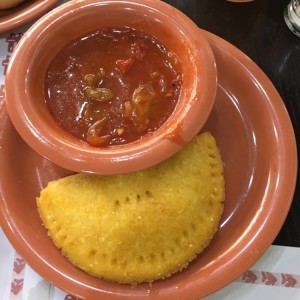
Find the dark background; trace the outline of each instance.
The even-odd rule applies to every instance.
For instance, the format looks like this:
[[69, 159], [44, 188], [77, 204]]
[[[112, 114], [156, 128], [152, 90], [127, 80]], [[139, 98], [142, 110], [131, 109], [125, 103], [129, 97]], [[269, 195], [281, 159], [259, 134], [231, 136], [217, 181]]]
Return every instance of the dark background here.
[[[300, 39], [291, 32], [286, 25], [283, 16], [284, 10], [290, 0], [256, 0], [252, 2], [244, 3], [234, 3], [223, 0], [167, 0], [166, 2], [176, 7], [190, 17], [198, 26], [223, 38], [239, 48], [255, 62], [266, 74], [277, 89], [283, 100], [289, 113], [294, 129], [297, 141], [298, 155], [299, 157], [300, 141]], [[296, 189], [292, 205], [287, 218], [280, 232], [274, 241], [273, 245], [293, 246], [300, 247], [300, 180], [298, 176]]]

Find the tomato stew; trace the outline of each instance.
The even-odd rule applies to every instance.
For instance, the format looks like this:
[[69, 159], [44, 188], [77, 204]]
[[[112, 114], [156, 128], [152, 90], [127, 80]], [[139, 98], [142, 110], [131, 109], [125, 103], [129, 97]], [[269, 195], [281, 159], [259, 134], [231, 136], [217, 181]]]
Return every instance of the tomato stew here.
[[182, 83], [180, 62], [174, 53], [167, 50], [160, 42], [150, 35], [126, 27], [122, 28], [106, 28], [90, 33], [71, 42], [60, 51], [49, 65], [45, 79], [45, 91], [46, 101], [50, 111], [60, 126], [79, 138], [94, 146], [104, 147], [129, 143], [137, 140], [149, 133], [158, 129], [168, 118], [175, 108], [180, 92]]

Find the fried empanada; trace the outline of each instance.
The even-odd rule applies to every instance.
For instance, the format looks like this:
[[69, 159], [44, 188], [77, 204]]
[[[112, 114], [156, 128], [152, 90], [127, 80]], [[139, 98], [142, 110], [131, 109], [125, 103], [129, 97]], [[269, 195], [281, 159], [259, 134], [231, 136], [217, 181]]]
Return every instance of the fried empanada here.
[[157, 279], [163, 279], [184, 268], [200, 253], [206, 248], [217, 230], [223, 210], [225, 190], [222, 160], [214, 138], [209, 132], [200, 135], [176, 155], [160, 164], [145, 170], [124, 175], [102, 176], [83, 174], [74, 175], [49, 183], [36, 201], [43, 222], [55, 244], [74, 265], [94, 276], [121, 283], [132, 283], [151, 282]]

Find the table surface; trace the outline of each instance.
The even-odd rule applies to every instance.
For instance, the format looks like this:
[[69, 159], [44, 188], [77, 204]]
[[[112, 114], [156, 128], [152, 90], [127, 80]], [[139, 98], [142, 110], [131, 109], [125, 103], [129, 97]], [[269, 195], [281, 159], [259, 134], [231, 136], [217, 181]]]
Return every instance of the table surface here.
[[[283, 12], [290, 0], [257, 0], [245, 3], [235, 3], [222, 0], [167, 0], [166, 2], [176, 7], [189, 16], [198, 26], [223, 38], [242, 50], [248, 56], [262, 69], [272, 82], [281, 96], [285, 104], [293, 125], [297, 141], [298, 153], [300, 148], [300, 39], [291, 32], [286, 25], [283, 16]], [[274, 245], [291, 246], [300, 247], [300, 178], [298, 177], [297, 184], [291, 208], [287, 218], [280, 232], [274, 241]]]
[[[163, 0], [176, 7], [189, 16], [198, 26], [223, 38], [242, 50], [249, 57], [264, 71], [277, 89], [283, 100], [289, 113], [294, 128], [299, 154], [300, 144], [300, 39], [290, 32], [283, 19], [283, 11], [290, 0], [257, 0], [247, 3], [234, 3], [223, 0]], [[300, 236], [300, 178], [298, 178], [293, 202], [288, 216], [280, 232], [274, 241], [274, 245], [298, 247], [296, 248], [272, 246], [256, 265], [247, 271], [256, 275], [257, 280], [250, 283], [242, 276], [222, 290], [206, 298], [207, 300], [224, 299], [240, 299], [249, 300], [272, 299], [276, 300], [287, 299], [298, 299], [300, 287], [299, 260]], [[0, 228], [0, 277], [0, 299], [30, 299], [56, 300], [69, 299], [75, 299], [46, 282], [29, 267], [24, 264], [22, 273], [16, 275], [13, 270], [16, 262], [21, 259], [6, 239]], [[22, 279], [24, 284], [22, 290], [17, 295], [13, 294], [12, 281]], [[266, 272], [275, 278], [276, 288], [270, 290], [270, 285], [264, 279]], [[295, 285], [289, 286], [281, 279], [287, 275], [295, 281]]]

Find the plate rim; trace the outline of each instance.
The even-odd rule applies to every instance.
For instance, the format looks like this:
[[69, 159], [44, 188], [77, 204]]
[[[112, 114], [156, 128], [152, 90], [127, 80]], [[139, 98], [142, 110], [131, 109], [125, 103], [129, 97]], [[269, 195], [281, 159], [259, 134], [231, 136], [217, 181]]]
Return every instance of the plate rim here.
[[23, 7], [21, 2], [16, 8], [11, 8], [15, 10], [10, 13], [4, 16], [0, 17], [0, 34], [18, 27], [23, 25], [35, 18], [41, 15], [57, 3], [60, 0], [35, 0], [31, 3]]
[[[258, 261], [267, 250], [274, 240], [284, 224], [292, 203], [295, 191], [297, 181], [298, 165], [297, 144], [294, 129], [288, 112], [284, 102], [275, 86], [260, 67], [247, 55], [234, 45], [213, 33], [200, 29], [206, 36], [210, 43], [224, 52], [234, 60], [238, 62], [249, 75], [260, 87], [267, 95], [271, 94], [273, 95], [272, 100], [269, 105], [273, 110], [273, 112], [276, 117], [281, 114], [280, 122], [276, 119], [277, 124], [285, 124], [284, 129], [289, 128], [285, 132], [284, 141], [288, 142], [279, 144], [285, 155], [289, 154], [290, 164], [283, 169], [289, 176], [285, 177], [290, 179], [288, 188], [286, 190], [289, 192], [284, 194], [286, 202], [284, 209], [281, 214], [281, 218], [270, 224], [270, 219], [262, 225], [268, 225], [268, 234], [264, 234], [266, 231], [258, 233], [251, 245], [255, 244], [259, 244], [259, 251], [255, 250], [251, 253], [252, 259], [244, 262], [243, 257], [234, 257], [237, 259], [237, 263], [244, 266], [245, 271]], [[225, 280], [217, 274], [214, 274], [219, 286], [220, 287], [213, 292], [216, 292], [229, 284], [242, 275], [241, 271], [231, 273], [231, 281]], [[256, 237], [260, 236], [264, 236], [264, 239]], [[206, 293], [204, 296], [211, 294]], [[265, 241], [261, 244], [261, 240]], [[248, 250], [246, 246], [244, 250]], [[279, 163], [281, 166], [282, 162]]]

